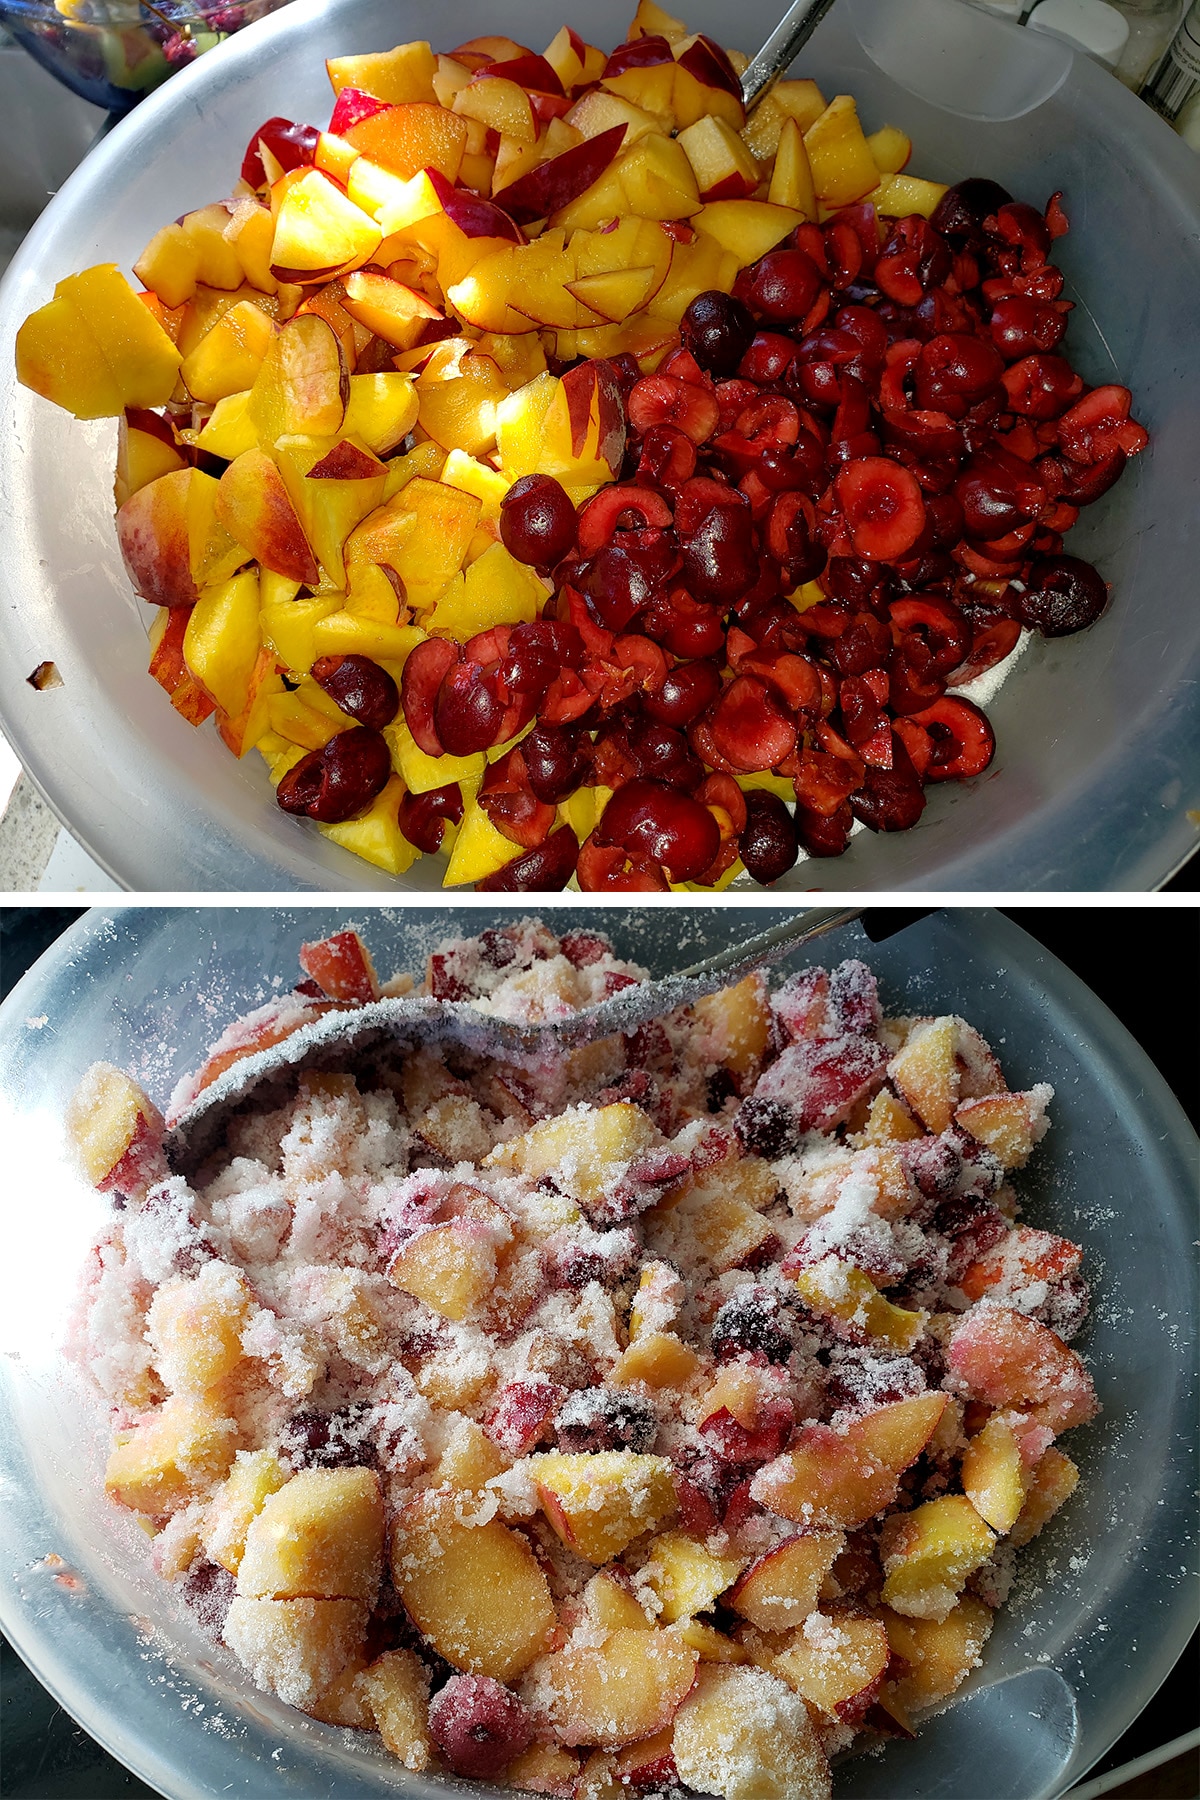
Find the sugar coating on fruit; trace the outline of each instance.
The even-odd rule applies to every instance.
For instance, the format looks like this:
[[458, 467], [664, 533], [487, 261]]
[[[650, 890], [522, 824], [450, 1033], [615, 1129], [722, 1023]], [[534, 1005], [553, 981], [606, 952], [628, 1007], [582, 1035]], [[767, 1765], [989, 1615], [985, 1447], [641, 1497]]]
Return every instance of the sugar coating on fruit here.
[[[1012, 1546], [1029, 1541], [1068, 1499], [1077, 1474], [1054, 1440], [1098, 1410], [1087, 1363], [1065, 1340], [1087, 1311], [1080, 1247], [1019, 1218], [1020, 1171], [1045, 1132], [1051, 1090], [1026, 1069], [1012, 1091], [991, 1048], [963, 1018], [887, 1012], [870, 969], [856, 961], [800, 971], [766, 997], [752, 984], [552, 1059], [503, 1061], [467, 1042], [314, 1059], [225, 1112], [210, 1151], [117, 1201], [88, 1271], [74, 1343], [112, 1409], [109, 1497], [155, 1522], [153, 1565], [261, 1687], [325, 1720], [375, 1727], [400, 1761], [482, 1779], [566, 1780], [544, 1758], [616, 1757], [629, 1776], [746, 1800], [828, 1794], [827, 1756], [856, 1740], [877, 1701], [908, 1714], [945, 1697], [967, 1673], [1011, 1578]], [[422, 977], [384, 985], [529, 1020], [566, 1015], [642, 978], [600, 935], [517, 920], [433, 948]], [[259, 1045], [263, 1012], [224, 1033], [225, 1051]], [[665, 1745], [642, 1773], [634, 1746]], [[306, 967], [326, 968], [321, 944], [306, 947]], [[281, 1001], [266, 1018], [301, 1020]]]

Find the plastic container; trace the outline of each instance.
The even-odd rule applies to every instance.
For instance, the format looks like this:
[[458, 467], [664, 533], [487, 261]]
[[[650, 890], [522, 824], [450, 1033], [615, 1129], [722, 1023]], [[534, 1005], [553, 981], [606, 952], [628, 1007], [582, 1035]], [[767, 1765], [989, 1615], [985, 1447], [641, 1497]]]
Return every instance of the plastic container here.
[[[1193, 156], [1153, 114], [1083, 56], [954, 0], [838, 0], [801, 61], [828, 93], [854, 92], [870, 130], [889, 120], [912, 135], [918, 172], [948, 181], [984, 173], [1039, 203], [1061, 187], [1076, 228], [1058, 247], [1073, 300], [1072, 355], [1090, 382], [1119, 379], [1131, 387], [1153, 443], [1068, 540], [1072, 551], [1099, 564], [1116, 597], [1108, 615], [1081, 637], [1033, 643], [989, 710], [1000, 742], [996, 763], [975, 785], [943, 784], [913, 832], [860, 835], [843, 858], [799, 864], [785, 885], [805, 889], [1151, 889], [1196, 848], [1200, 736], [1200, 558], [1196, 557], [1195, 471], [1200, 465], [1200, 340], [1193, 328], [1200, 281], [1200, 201]], [[280, 812], [257, 754], [236, 763], [209, 727], [196, 732], [174, 713], [145, 674], [147, 610], [133, 596], [116, 548], [111, 499], [115, 425], [82, 425], [13, 384], [11, 346], [17, 326], [67, 272], [104, 259], [129, 268], [158, 224], [225, 191], [243, 143], [268, 115], [325, 120], [331, 104], [323, 57], [425, 35], [438, 45], [497, 27], [494, 0], [463, 0], [450, 14], [433, 0], [301, 0], [248, 29], [150, 97], [100, 145], [40, 220], [9, 275], [0, 304], [0, 514], [9, 523], [0, 551], [0, 719], [34, 781], [100, 864], [125, 885], [144, 890], [395, 889], [395, 882]], [[516, 36], [542, 47], [565, 17], [606, 45], [624, 36], [633, 0], [598, 0], [579, 12], [535, 0], [510, 0], [502, 22]], [[694, 0], [688, 22], [754, 50], [778, 19], [777, 0], [746, 0], [734, 20], [719, 0]], [[44, 659], [57, 663], [64, 686], [36, 693], [24, 679]], [[437, 890], [441, 863], [421, 861], [400, 885]]]
[[1111, 71], [1115, 71], [1128, 43], [1130, 26], [1121, 13], [1103, 0], [1041, 0], [1026, 20], [1030, 29], [1057, 37], [1078, 48]]
[[[841, 1767], [835, 1798], [1045, 1800], [1066, 1790], [1120, 1736], [1166, 1675], [1191, 1631], [1197, 1609], [1188, 1571], [1196, 1525], [1191, 1483], [1195, 1375], [1194, 1133], [1148, 1058], [1087, 989], [1011, 922], [992, 912], [941, 912], [875, 948], [852, 926], [814, 947], [820, 961], [861, 954], [880, 972], [887, 1005], [920, 1011], [961, 1010], [991, 1039], [1014, 1086], [1045, 1078], [1056, 1086], [1052, 1130], [1021, 1182], [1032, 1220], [1080, 1240], [1096, 1287], [1094, 1315], [1079, 1343], [1092, 1364], [1105, 1414], [1070, 1440], [1084, 1477], [1068, 1508], [1021, 1557], [1022, 1575], [966, 1694], [915, 1740]], [[403, 1794], [429, 1800], [456, 1787], [407, 1774], [369, 1738], [317, 1724], [249, 1686], [231, 1656], [203, 1640], [170, 1590], [150, 1573], [144, 1535], [100, 1494], [105, 1411], [70, 1374], [58, 1348], [82, 1260], [105, 1204], [72, 1173], [62, 1151], [61, 1110], [86, 1063], [101, 1056], [134, 1070], [161, 1103], [226, 1018], [265, 999], [273, 976], [292, 981], [299, 943], [346, 924], [344, 912], [235, 909], [96, 912], [75, 924], [0, 1008], [0, 1117], [12, 1200], [0, 1226], [0, 1624], [52, 1693], [106, 1748], [173, 1800], [222, 1794], [314, 1800]], [[677, 914], [607, 911], [605, 922], [619, 948], [660, 974], [751, 933], [762, 913], [725, 906]], [[374, 913], [364, 930], [381, 971], [415, 967], [446, 932], [476, 931], [495, 916], [474, 908]], [[594, 908], [555, 910], [555, 925], [595, 923]]]
[[180, 68], [223, 42], [228, 35], [263, 16], [288, 0], [158, 0], [153, 10], [133, 0], [17, 0], [0, 0], [0, 21], [36, 60], [82, 98], [112, 113], [123, 114]]

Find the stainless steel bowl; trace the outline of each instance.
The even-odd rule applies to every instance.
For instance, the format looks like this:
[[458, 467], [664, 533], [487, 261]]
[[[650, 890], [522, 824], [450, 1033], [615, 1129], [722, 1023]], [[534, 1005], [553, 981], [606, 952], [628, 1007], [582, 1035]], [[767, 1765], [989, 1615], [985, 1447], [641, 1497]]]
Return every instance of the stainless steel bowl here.
[[[1037, 202], [1062, 187], [1074, 229], [1059, 248], [1074, 300], [1073, 354], [1088, 379], [1127, 382], [1153, 444], [1069, 540], [1069, 548], [1097, 561], [1116, 596], [1108, 616], [1080, 638], [1035, 642], [989, 709], [1000, 741], [994, 768], [972, 785], [936, 788], [916, 830], [883, 836], [862, 832], [842, 859], [801, 863], [783, 885], [801, 890], [1152, 889], [1195, 847], [1200, 761], [1200, 582], [1195, 545], [1195, 469], [1200, 466], [1200, 341], [1194, 322], [1200, 283], [1200, 205], [1194, 157], [1162, 122], [1103, 71], [1054, 40], [1026, 33], [957, 0], [839, 0], [803, 60], [827, 92], [853, 91], [871, 127], [890, 120], [913, 135], [916, 170], [944, 180], [985, 173]], [[192, 730], [145, 675], [147, 610], [131, 593], [112, 527], [113, 423], [79, 424], [12, 382], [12, 341], [18, 325], [64, 274], [99, 260], [130, 267], [157, 226], [226, 190], [251, 131], [272, 113], [324, 121], [331, 104], [322, 58], [422, 35], [439, 44], [497, 26], [494, 0], [460, 0], [451, 13], [434, 0], [300, 0], [206, 56], [147, 100], [95, 150], [42, 216], [0, 290], [0, 709], [5, 733], [55, 810], [112, 876], [135, 890], [395, 889], [394, 881], [279, 811], [257, 754], [235, 763], [211, 729]], [[777, 0], [745, 0], [734, 17], [718, 0], [688, 0], [688, 22], [754, 50], [778, 18]], [[609, 45], [623, 36], [633, 0], [595, 0], [565, 12], [593, 39]], [[563, 17], [541, 0], [509, 0], [503, 26], [541, 48]], [[443, 866], [422, 859], [398, 885], [436, 890]], [[24, 679], [44, 659], [57, 663], [64, 685], [37, 693]]]
[[[1022, 1556], [1019, 1580], [965, 1696], [908, 1743], [842, 1766], [834, 1794], [906, 1800], [1051, 1800], [1108, 1750], [1163, 1681], [1195, 1623], [1193, 1461], [1196, 1380], [1195, 1135], [1146, 1054], [1084, 986], [1011, 922], [992, 912], [939, 913], [876, 947], [853, 926], [825, 940], [821, 961], [858, 954], [877, 968], [888, 1006], [925, 1012], [964, 1011], [997, 1048], [1011, 1084], [1054, 1083], [1053, 1128], [1021, 1183], [1031, 1220], [1082, 1242], [1096, 1308], [1079, 1346], [1090, 1360], [1105, 1413], [1070, 1440], [1084, 1477], [1068, 1508]], [[72, 1373], [61, 1346], [82, 1263], [106, 1206], [72, 1171], [62, 1142], [62, 1110], [85, 1065], [101, 1056], [136, 1072], [160, 1103], [227, 1019], [269, 997], [273, 975], [291, 981], [300, 943], [351, 922], [330, 908], [97, 911], [75, 924], [0, 1008], [0, 1121], [10, 1195], [0, 1232], [0, 1625], [56, 1699], [117, 1757], [172, 1800], [206, 1800], [214, 1794], [362, 1797], [488, 1791], [407, 1775], [373, 1737], [322, 1726], [252, 1688], [231, 1656], [203, 1639], [175, 1593], [150, 1572], [147, 1542], [132, 1518], [104, 1501], [105, 1409]], [[660, 974], [748, 935], [761, 915], [726, 906], [680, 913], [612, 911], [604, 921], [620, 950]], [[407, 909], [361, 925], [381, 970], [416, 968], [444, 933], [475, 932], [496, 916], [479, 910]], [[555, 925], [595, 924], [594, 908], [555, 911]]]

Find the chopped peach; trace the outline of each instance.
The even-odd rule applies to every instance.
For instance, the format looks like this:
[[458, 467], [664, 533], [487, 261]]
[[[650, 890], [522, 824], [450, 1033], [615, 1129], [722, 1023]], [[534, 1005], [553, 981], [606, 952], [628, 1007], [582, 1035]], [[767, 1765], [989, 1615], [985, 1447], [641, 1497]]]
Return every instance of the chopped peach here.
[[902, 1660], [902, 1673], [885, 1683], [882, 1699], [894, 1696], [904, 1712], [917, 1711], [953, 1694], [972, 1668], [977, 1667], [994, 1619], [988, 1607], [972, 1596], [966, 1596], [941, 1620], [905, 1617], [885, 1608], [882, 1615], [893, 1655]]
[[1011, 1424], [1002, 1413], [995, 1413], [968, 1443], [961, 1459], [961, 1476], [964, 1492], [984, 1521], [998, 1533], [1010, 1532], [1022, 1510], [1028, 1483], [1018, 1441]]
[[169, 1392], [203, 1393], [214, 1387], [235, 1370], [243, 1358], [241, 1335], [252, 1310], [252, 1296], [241, 1270], [216, 1260], [206, 1263], [194, 1278], [169, 1281], [157, 1288], [147, 1316], [147, 1335], [154, 1351], [156, 1366]]
[[488, 1166], [519, 1172], [536, 1181], [548, 1176], [586, 1207], [599, 1205], [637, 1155], [658, 1139], [659, 1135], [644, 1111], [625, 1101], [597, 1108], [578, 1106], [553, 1119], [537, 1123], [527, 1133], [498, 1145], [486, 1159]]
[[556, 1796], [558, 1800], [573, 1800], [579, 1784], [580, 1766], [578, 1758], [561, 1746], [536, 1742], [519, 1755], [506, 1767], [505, 1778], [509, 1786], [524, 1791]]
[[277, 329], [273, 321], [257, 306], [249, 302], [240, 302], [227, 311], [184, 360], [179, 372], [191, 396], [200, 402], [214, 403], [251, 387], [269, 350]]
[[831, 1256], [802, 1271], [796, 1279], [796, 1286], [807, 1306], [819, 1316], [835, 1320], [849, 1328], [853, 1334], [868, 1341], [878, 1340], [897, 1353], [910, 1351], [921, 1335], [928, 1317], [927, 1313], [899, 1308], [887, 1300], [863, 1271], [835, 1256]]
[[210, 1559], [236, 1575], [244, 1550], [247, 1530], [269, 1496], [280, 1489], [289, 1479], [289, 1473], [272, 1450], [238, 1451], [228, 1476], [214, 1494], [207, 1510], [204, 1532], [205, 1549]]
[[740, 1083], [750, 1083], [758, 1072], [767, 1049], [771, 1018], [765, 979], [756, 972], [735, 985], [694, 1002], [692, 1013], [711, 1036], [713, 1057], [733, 1073]]
[[181, 1394], [169, 1397], [161, 1406], [138, 1421], [129, 1432], [118, 1433], [106, 1467], [105, 1488], [111, 1497], [131, 1510], [158, 1518], [174, 1512], [226, 1475], [237, 1448], [237, 1427], [207, 1395]]
[[804, 1426], [792, 1448], [762, 1470], [754, 1480], [752, 1493], [767, 1510], [809, 1526], [858, 1527], [895, 1499], [901, 1474], [918, 1456], [935, 1429], [945, 1405], [946, 1395], [931, 1392], [884, 1406], [851, 1422], [844, 1432], [819, 1424]]
[[128, 1076], [107, 1063], [94, 1063], [88, 1068], [66, 1110], [66, 1126], [88, 1180], [101, 1191], [119, 1191], [136, 1200], [142, 1199], [148, 1187], [168, 1173], [162, 1143], [165, 1124], [161, 1114], [143, 1090]]
[[382, 233], [373, 219], [353, 203], [336, 183], [316, 169], [308, 169], [286, 187], [276, 218], [271, 255], [271, 272], [278, 280], [308, 282], [329, 278], [364, 265], [381, 243]]
[[486, 1229], [465, 1219], [434, 1226], [411, 1238], [394, 1256], [388, 1268], [388, 1278], [394, 1285], [420, 1299], [446, 1319], [462, 1320], [488, 1296], [496, 1280], [496, 1245]]
[[412, 1501], [402, 1512], [394, 1530], [391, 1551], [393, 1577], [408, 1613], [436, 1650], [457, 1669], [507, 1682], [523, 1672], [544, 1649], [556, 1619], [548, 1583], [526, 1539], [497, 1520], [476, 1526], [462, 1522], [453, 1496], [431, 1491]]
[[413, 101], [432, 101], [435, 58], [427, 41], [416, 41], [398, 46], [390, 51], [338, 57], [326, 60], [326, 68], [335, 96], [348, 86], [391, 105]]
[[194, 605], [202, 585], [227, 580], [250, 559], [251, 552], [235, 540], [215, 515], [219, 482], [199, 468], [187, 467], [160, 476], [128, 497], [117, 514], [118, 543], [134, 589], [150, 604], [169, 607]]
[[366, 1628], [367, 1608], [353, 1599], [296, 1598], [272, 1599], [234, 1595], [223, 1629], [224, 1639], [260, 1687], [273, 1692], [289, 1704], [306, 1709], [324, 1695], [361, 1650]]
[[747, 1652], [730, 1637], [704, 1621], [693, 1618], [682, 1621], [678, 1627], [679, 1634], [690, 1647], [696, 1650], [701, 1662], [742, 1663], [748, 1660]]
[[772, 1667], [807, 1702], [846, 1723], [857, 1723], [875, 1700], [892, 1655], [886, 1629], [880, 1621], [846, 1613], [831, 1615], [814, 1612], [801, 1628], [793, 1633], [785, 1650], [775, 1657]]
[[360, 1680], [369, 1702], [375, 1725], [387, 1750], [413, 1772], [422, 1772], [434, 1764], [436, 1753], [428, 1729], [429, 1673], [414, 1651], [399, 1649], [386, 1652], [363, 1670]]
[[966, 1579], [990, 1557], [996, 1538], [965, 1495], [949, 1495], [928, 1502], [906, 1513], [892, 1515], [885, 1521], [880, 1543], [885, 1579], [882, 1591], [884, 1602], [897, 1612], [913, 1617], [944, 1620], [955, 1606]]
[[955, 1110], [955, 1120], [968, 1132], [997, 1156], [1006, 1170], [1022, 1167], [1046, 1129], [1045, 1098], [1048, 1090], [1042, 1089], [1040, 1094], [1002, 1093], [963, 1100]]
[[630, 1629], [651, 1630], [654, 1623], [646, 1614], [634, 1594], [624, 1571], [616, 1567], [600, 1571], [589, 1580], [583, 1592], [583, 1599], [589, 1618], [603, 1630]]
[[218, 520], [251, 557], [276, 572], [306, 584], [315, 584], [319, 578], [319, 568], [278, 466], [263, 450], [246, 450], [227, 467], [220, 479], [216, 510]]
[[783, 121], [767, 196], [770, 203], [798, 210], [807, 220], [815, 221], [819, 213], [812, 172], [799, 123], [790, 116]]
[[737, 1578], [742, 1568], [742, 1560], [715, 1556], [696, 1539], [681, 1532], [669, 1532], [659, 1536], [651, 1543], [649, 1560], [643, 1570], [643, 1577], [661, 1602], [659, 1618], [663, 1624], [671, 1624], [709, 1610], [715, 1601]]
[[663, 1523], [677, 1509], [671, 1464], [666, 1458], [615, 1451], [577, 1454], [545, 1453], [530, 1460], [530, 1472], [544, 1513], [565, 1544], [586, 1560], [598, 1566], [621, 1554], [634, 1540]]
[[177, 447], [171, 427], [156, 414], [128, 408], [122, 415], [118, 427], [118, 442], [114, 497], [118, 508], [137, 491], [162, 475], [180, 470], [186, 466], [185, 459]]
[[180, 351], [113, 264], [97, 266], [58, 282], [53, 299], [25, 319], [16, 336], [16, 364], [18, 381], [83, 419], [120, 415], [127, 407], [154, 408], [170, 400], [181, 361]]
[[1016, 1548], [1023, 1546], [1039, 1533], [1075, 1490], [1079, 1479], [1079, 1470], [1072, 1460], [1052, 1444], [1047, 1448], [1034, 1469], [1020, 1513], [1009, 1534], [1009, 1541]]
[[379, 1477], [371, 1469], [361, 1468], [303, 1470], [268, 1498], [249, 1526], [237, 1577], [237, 1592], [257, 1598], [317, 1597], [354, 1599], [373, 1605], [377, 1593], [382, 1565], [384, 1517]]
[[695, 1351], [673, 1333], [657, 1331], [644, 1334], [629, 1345], [608, 1377], [613, 1386], [623, 1386], [640, 1381], [653, 1388], [677, 1387], [685, 1384], [700, 1364]]
[[734, 1191], [721, 1191], [721, 1182], [691, 1186], [678, 1203], [665, 1212], [655, 1212], [647, 1229], [647, 1246], [657, 1255], [672, 1259], [703, 1257], [715, 1272], [721, 1273], [744, 1265], [774, 1237], [773, 1225]]
[[268, 448], [284, 435], [334, 436], [343, 429], [351, 384], [344, 351], [330, 324], [315, 313], [304, 313], [287, 322], [275, 338], [252, 387], [247, 412], [261, 445]]
[[859, 200], [877, 185], [878, 170], [859, 122], [854, 100], [849, 95], [839, 95], [832, 100], [821, 115], [806, 129], [804, 139], [817, 195], [828, 207], [836, 208]]
[[707, 202], [695, 216], [693, 223], [699, 231], [714, 239], [721, 248], [737, 259], [738, 267], [746, 267], [777, 246], [805, 217], [799, 210], [765, 201], [717, 199]]
[[1091, 1421], [1100, 1409], [1094, 1386], [1083, 1360], [1048, 1327], [1008, 1308], [984, 1302], [970, 1311], [955, 1328], [947, 1349], [950, 1370], [975, 1396], [996, 1407], [1014, 1406], [1028, 1411], [1033, 1420], [1057, 1432]]
[[829, 1766], [804, 1702], [778, 1678], [762, 1670], [746, 1666], [704, 1664], [693, 1691], [678, 1710], [673, 1737], [673, 1753], [679, 1780], [693, 1790], [731, 1800], [828, 1800], [831, 1789]]
[[791, 1538], [761, 1556], [745, 1571], [728, 1596], [728, 1606], [763, 1631], [785, 1631], [798, 1625], [815, 1609], [824, 1581], [846, 1542], [843, 1532], [818, 1532]]
[[560, 1740], [569, 1746], [591, 1743], [610, 1750], [650, 1737], [668, 1725], [693, 1682], [698, 1656], [674, 1631], [617, 1628], [598, 1645], [562, 1650], [546, 1658], [539, 1668], [539, 1686], [547, 1698], [547, 1711]]
[[947, 1130], [954, 1115], [960, 1079], [956, 1061], [958, 1021], [949, 1016], [918, 1023], [888, 1067], [888, 1073], [906, 1103], [929, 1130], [939, 1134]]

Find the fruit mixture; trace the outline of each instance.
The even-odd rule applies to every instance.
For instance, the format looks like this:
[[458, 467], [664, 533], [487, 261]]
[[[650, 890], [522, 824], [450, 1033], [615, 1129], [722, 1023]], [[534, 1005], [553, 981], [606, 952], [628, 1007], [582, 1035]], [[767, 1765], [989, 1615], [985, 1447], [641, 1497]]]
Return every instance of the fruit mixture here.
[[[821, 1800], [830, 1793], [829, 1757], [854, 1745], [905, 1736], [977, 1666], [1015, 1558], [1073, 1492], [1078, 1471], [1056, 1440], [1099, 1410], [1089, 1370], [1068, 1343], [1088, 1311], [1078, 1245], [1022, 1221], [1013, 1181], [1045, 1131], [1049, 1086], [1010, 1091], [992, 1049], [962, 1017], [884, 1016], [871, 970], [853, 960], [794, 974], [772, 993], [760, 975], [638, 1030], [527, 1065], [413, 1048], [242, 1100], [217, 1150], [184, 1175], [167, 1167], [161, 1115], [133, 1081], [105, 1064], [89, 1070], [71, 1113], [84, 1168], [115, 1205], [88, 1272], [79, 1348], [113, 1408], [107, 1494], [153, 1528], [153, 1562], [260, 1687], [330, 1724], [375, 1732], [409, 1770], [437, 1769], [572, 1800], [684, 1789], [732, 1800]], [[419, 990], [523, 1020], [567, 1015], [640, 977], [597, 933], [520, 920], [439, 949]], [[303, 949], [300, 989], [234, 1025], [175, 1095], [176, 1114], [234, 1063], [331, 1007], [356, 1008], [381, 992], [358, 935], [349, 931]]]
[[1093, 624], [1108, 600], [1097, 570], [1063, 551], [1062, 535], [1148, 441], [1123, 386], [1088, 388], [1060, 351], [1071, 305], [1049, 253], [1068, 224], [1057, 194], [1042, 213], [983, 178], [947, 187], [906, 174], [910, 140], [888, 125], [866, 137], [851, 98], [787, 79], [745, 119], [736, 58], [643, 0], [626, 41], [609, 56], [565, 26], [541, 55], [505, 37], [480, 37], [437, 57], [424, 42], [328, 62], [336, 102], [327, 131], [276, 116], [251, 141], [234, 194], [159, 230], [136, 265], [141, 295], [110, 265], [65, 280], [18, 338], [20, 379], [84, 417], [120, 413], [116, 529], [135, 590], [156, 608], [150, 670], [188, 720], [215, 719], [234, 754], [262, 752], [281, 807], [392, 874], [446, 850], [445, 884], [504, 890], [640, 891], [778, 881], [801, 856], [838, 856], [855, 828], [906, 830], [922, 816], [928, 784], [979, 776], [994, 757], [994, 731], [968, 690], [1017, 651], [1023, 627], [1055, 637]]

